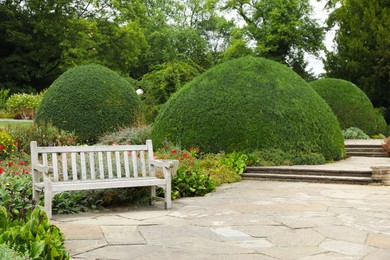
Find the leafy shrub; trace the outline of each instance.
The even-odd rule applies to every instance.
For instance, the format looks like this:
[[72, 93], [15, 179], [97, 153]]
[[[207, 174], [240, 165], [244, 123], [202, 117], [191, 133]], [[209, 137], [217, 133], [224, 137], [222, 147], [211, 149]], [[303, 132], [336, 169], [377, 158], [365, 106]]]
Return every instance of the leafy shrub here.
[[4, 159], [8, 157], [14, 153], [16, 149], [15, 141], [9, 133], [2, 131], [0, 133], [0, 159]]
[[40, 122], [51, 123], [57, 128], [71, 132], [73, 132], [83, 140], [90, 142], [95, 142], [99, 136], [107, 132], [123, 127], [135, 125], [140, 118], [140, 101], [133, 88], [128, 81], [109, 69], [100, 65], [92, 64], [77, 67], [70, 69], [60, 76], [49, 88], [44, 95], [36, 117], [34, 122]]
[[0, 198], [0, 244], [6, 244], [20, 254], [28, 253], [30, 259], [68, 259], [69, 257], [64, 247], [64, 239], [58, 228], [50, 224], [45, 213], [37, 207], [35, 207], [35, 203], [32, 198], [32, 179], [27, 169], [26, 161], [2, 161], [0, 169]]
[[226, 155], [226, 158], [224, 158], [223, 162], [230, 167], [233, 168], [236, 173], [240, 175], [245, 171], [247, 165], [248, 157], [246, 154], [240, 153], [233, 153]]
[[346, 139], [370, 139], [370, 137], [362, 130], [356, 127], [351, 127], [347, 129], [342, 131], [345, 140]]
[[307, 153], [322, 153], [327, 160], [338, 159], [345, 157], [345, 152], [341, 130], [335, 117], [328, 105], [322, 99], [306, 82], [286, 66], [262, 58], [246, 57], [228, 61], [209, 70], [188, 83], [171, 97], [159, 114], [153, 126], [152, 135], [155, 146], [161, 146], [164, 140], [168, 140], [182, 147], [197, 146], [206, 152], [218, 153], [223, 150], [227, 153], [240, 152], [268, 149], [298, 150]]
[[385, 135], [389, 133], [387, 123], [384, 117], [384, 113], [385, 113], [383, 109], [379, 108], [374, 108], [374, 110], [376, 117], [376, 130], [377, 128], [376, 134], [381, 135]]
[[51, 225], [44, 211], [37, 207], [27, 214], [24, 220], [12, 220], [8, 212], [5, 207], [0, 206], [0, 244], [8, 243], [6, 244], [11, 247], [17, 252], [23, 253], [28, 252], [29, 254], [29, 259], [69, 259], [69, 255], [66, 251], [64, 245], [64, 236], [56, 226]]
[[7, 100], [8, 99], [10, 90], [8, 89], [0, 89], [0, 109], [5, 109]]
[[24, 93], [22, 94], [15, 94], [9, 97], [5, 105], [6, 110], [11, 113], [16, 113], [15, 117], [21, 119], [32, 119], [35, 115], [39, 105], [42, 99], [42, 94], [37, 95], [33, 94], [28, 94]]
[[28, 254], [21, 255], [20, 253], [10, 248], [5, 244], [0, 244], [0, 259], [7, 260], [24, 260], [28, 259]]
[[174, 60], [155, 66], [152, 71], [144, 75], [140, 83], [141, 88], [145, 91], [142, 97], [148, 107], [146, 115], [147, 114], [150, 121], [156, 116], [161, 106], [160, 105], [165, 103], [171, 95], [196, 76], [200, 74], [201, 69], [198, 65], [191, 61], [190, 62], [186, 62], [178, 60]]
[[212, 181], [209, 175], [202, 172], [185, 171], [181, 169], [179, 169], [176, 175], [172, 179], [172, 198], [174, 199], [182, 197], [195, 196], [203, 196], [208, 193], [215, 191], [215, 185]]
[[145, 144], [147, 139], [151, 139], [151, 126], [149, 125], [145, 125], [137, 127], [125, 128], [112, 132], [110, 132], [102, 136], [98, 139], [98, 143], [103, 145], [124, 144], [131, 144], [135, 145], [140, 144]]
[[257, 151], [252, 153], [248, 155], [248, 165], [257, 166], [268, 166], [291, 165], [312, 165], [325, 164], [326, 160], [322, 154], [314, 153], [304, 153], [297, 151], [293, 152], [289, 151], [287, 152], [280, 149], [266, 149], [268, 150]]
[[228, 158], [224, 153], [216, 154], [204, 154], [200, 153], [200, 149], [192, 147], [187, 150], [173, 149], [169, 143], [165, 143], [163, 148], [162, 148], [156, 152], [156, 157], [163, 159], [174, 159], [179, 160], [179, 166], [177, 174], [172, 180], [172, 197], [175, 198], [189, 196], [202, 196], [215, 190], [215, 187], [224, 183], [230, 183], [240, 181], [241, 179], [239, 172], [239, 168], [234, 169], [232, 165], [239, 165], [234, 163], [237, 159]]
[[67, 146], [76, 145], [81, 143], [80, 138], [73, 133], [61, 130], [51, 125], [34, 125], [34, 124], [29, 127], [17, 128], [19, 127], [9, 127], [7, 130], [9, 133], [16, 141], [19, 152], [30, 153], [30, 141], [36, 141], [41, 146]]
[[369, 135], [380, 133], [377, 131], [383, 131], [383, 129], [378, 129], [377, 123], [379, 115], [375, 112], [371, 102], [365, 93], [352, 83], [344, 80], [338, 79], [327, 78], [314, 81], [310, 83], [314, 90], [329, 104], [336, 116], [342, 129], [346, 129], [352, 127], [356, 127], [362, 130]]

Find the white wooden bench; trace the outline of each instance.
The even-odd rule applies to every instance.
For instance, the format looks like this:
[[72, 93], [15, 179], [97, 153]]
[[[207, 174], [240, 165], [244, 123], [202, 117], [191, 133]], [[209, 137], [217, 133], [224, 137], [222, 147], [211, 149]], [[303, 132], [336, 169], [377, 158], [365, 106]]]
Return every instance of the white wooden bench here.
[[[72, 146], [38, 147], [36, 141], [31, 141], [31, 159], [33, 178], [33, 198], [39, 203], [40, 192], [44, 191], [44, 209], [50, 219], [52, 215], [52, 199], [55, 194], [66, 191], [85, 190], [116, 188], [149, 186], [151, 189], [151, 206], [156, 196], [156, 186], [162, 187], [165, 191], [165, 209], [171, 208], [171, 176], [173, 169], [175, 165], [175, 161], [167, 161], [155, 160], [153, 156], [153, 148], [151, 140], [147, 140], [145, 145], [126, 145], [104, 146]], [[162, 168], [164, 178], [160, 178], [156, 177], [156, 167]]]

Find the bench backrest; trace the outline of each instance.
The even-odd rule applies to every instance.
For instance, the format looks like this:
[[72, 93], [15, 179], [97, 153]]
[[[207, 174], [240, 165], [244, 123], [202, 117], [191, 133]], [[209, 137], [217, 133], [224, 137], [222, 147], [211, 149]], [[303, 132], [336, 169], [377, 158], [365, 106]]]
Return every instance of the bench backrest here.
[[[41, 164], [45, 166], [49, 166], [52, 172], [52, 181], [69, 181], [99, 179], [109, 179], [122, 178], [154, 176], [154, 170], [152, 170], [148, 161], [153, 158], [153, 148], [151, 140], [147, 140], [145, 145], [124, 145], [102, 146], [67, 146], [45, 147], [39, 147], [35, 141], [31, 141], [31, 159], [32, 165]], [[39, 181], [38, 176], [34, 176], [34, 181]]]

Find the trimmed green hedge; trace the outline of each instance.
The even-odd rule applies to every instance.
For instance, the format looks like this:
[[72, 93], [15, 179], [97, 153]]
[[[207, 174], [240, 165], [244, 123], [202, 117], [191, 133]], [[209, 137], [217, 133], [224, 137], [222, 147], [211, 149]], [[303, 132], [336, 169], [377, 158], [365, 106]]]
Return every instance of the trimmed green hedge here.
[[138, 97], [135, 92], [134, 87], [126, 80], [108, 68], [94, 64], [75, 67], [67, 71], [56, 80], [44, 94], [35, 119], [36, 124], [42, 121], [47, 123], [51, 123], [57, 128], [69, 131], [73, 131], [83, 140], [93, 142], [103, 133], [117, 129], [124, 126], [130, 126], [134, 124], [140, 115], [140, 102]]
[[362, 130], [369, 135], [381, 133], [383, 134], [386, 129], [383, 129], [384, 119], [382, 115], [376, 113], [371, 102], [365, 93], [355, 85], [353, 83], [339, 79], [327, 78], [314, 81], [310, 83], [316, 92], [329, 104], [336, 116], [342, 129], [347, 129], [351, 127], [356, 127]]
[[228, 61], [211, 69], [188, 83], [169, 99], [156, 119], [152, 131], [152, 136], [155, 146], [161, 146], [165, 139], [183, 147], [199, 146], [205, 152], [218, 152], [249, 151], [275, 148], [287, 151], [296, 151], [306, 153], [322, 153], [326, 159], [341, 159], [345, 154], [342, 134], [336, 118], [327, 104], [309, 85], [288, 67], [266, 59], [249, 57]]

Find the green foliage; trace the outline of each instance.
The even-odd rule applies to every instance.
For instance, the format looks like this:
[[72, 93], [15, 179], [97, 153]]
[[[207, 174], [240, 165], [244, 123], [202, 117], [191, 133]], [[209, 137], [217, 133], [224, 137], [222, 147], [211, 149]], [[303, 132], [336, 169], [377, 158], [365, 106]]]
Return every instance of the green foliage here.
[[121, 127], [134, 125], [139, 118], [140, 114], [140, 104], [139, 99], [130, 83], [111, 70], [99, 65], [92, 64], [77, 67], [69, 70], [58, 78], [45, 93], [34, 122], [52, 123], [56, 127], [63, 130], [74, 132], [83, 140], [93, 142], [101, 135], [109, 131], [117, 129]]
[[345, 140], [346, 139], [370, 139], [370, 137], [362, 130], [356, 127], [351, 127], [342, 131]]
[[248, 164], [254, 166], [268, 166], [291, 165], [316, 165], [325, 164], [326, 160], [322, 154], [314, 153], [305, 153], [297, 151], [285, 151], [281, 149], [267, 149], [265, 150], [257, 151], [248, 155]]
[[10, 216], [5, 207], [0, 206], [0, 222], [2, 224], [0, 228], [0, 244], [6, 243], [19, 253], [29, 252], [29, 259], [69, 259], [69, 256], [64, 247], [64, 236], [56, 226], [51, 225], [44, 211], [37, 207], [27, 214], [24, 220], [11, 220]]
[[89, 204], [87, 200], [87, 198], [84, 193], [80, 191], [75, 191], [77, 192], [64, 192], [57, 194], [53, 197], [53, 209], [52, 207], [53, 212], [60, 214], [67, 213], [65, 214], [73, 213], [84, 212], [88, 210], [87, 205]]
[[0, 133], [0, 159], [4, 159], [10, 156], [15, 153], [16, 149], [15, 141], [9, 133], [2, 131]]
[[350, 127], [356, 127], [361, 129], [365, 132], [370, 135], [378, 133], [377, 124], [377, 118], [378, 116], [375, 112], [371, 102], [364, 92], [355, 85], [353, 83], [338, 79], [327, 78], [311, 82], [310, 84], [319, 95], [329, 104], [336, 116], [342, 129], [346, 129]]
[[13, 126], [7, 128], [8, 133], [13, 137], [18, 145], [18, 151], [30, 154], [30, 141], [37, 141], [38, 145], [43, 146], [67, 146], [76, 145], [81, 142], [78, 136], [73, 133], [61, 130], [49, 124], [47, 125], [39, 125], [33, 124], [28, 127], [21, 127]]
[[203, 196], [208, 193], [215, 191], [215, 185], [210, 178], [210, 176], [202, 172], [198, 172], [184, 171], [180, 169], [177, 173], [172, 179], [172, 198], [174, 199], [182, 197], [195, 196]]
[[6, 110], [11, 113], [14, 113], [16, 118], [25, 119], [32, 119], [35, 115], [42, 98], [42, 94], [36, 95], [32, 94], [28, 94], [22, 93], [24, 94], [15, 94], [11, 96], [10, 96], [5, 105]]
[[122, 188], [99, 190], [86, 191], [84, 194], [87, 199], [89, 207], [95, 208], [100, 206], [107, 207], [118, 205], [125, 205], [129, 206], [146, 205], [149, 201], [150, 191], [150, 187], [137, 187], [135, 188]]
[[216, 153], [222, 151], [229, 153], [236, 151], [241, 152], [275, 148], [287, 151], [296, 150], [306, 153], [320, 153], [328, 160], [344, 158], [345, 153], [342, 135], [336, 118], [327, 104], [306, 82], [288, 68], [275, 62], [260, 58], [246, 57], [240, 59], [232, 60], [219, 65], [199, 76], [187, 84], [181, 89], [166, 103], [155, 121], [152, 132], [152, 137], [156, 147], [161, 146], [164, 140], [168, 140], [182, 147], [198, 146], [206, 152]]
[[23, 255], [10, 248], [5, 244], [0, 244], [0, 259], [7, 260], [23, 260], [28, 259], [28, 254], [25, 254]]
[[[147, 105], [156, 109], [160, 105], [164, 103], [168, 100], [170, 96], [183, 86], [183, 85], [191, 80], [196, 76], [200, 74], [201, 68], [194, 63], [181, 61], [179, 60], [174, 60], [154, 67], [154, 70], [144, 75], [140, 83], [144, 92], [142, 97]], [[153, 116], [150, 117], [154, 118]]]
[[6, 103], [8, 99], [10, 90], [8, 89], [0, 89], [0, 109], [5, 109]]
[[256, 55], [274, 60], [282, 63], [289, 64], [296, 72], [302, 76], [306, 76], [305, 68], [307, 64], [303, 61], [303, 53], [310, 53], [317, 56], [322, 47], [322, 42], [324, 35], [324, 30], [311, 15], [312, 9], [309, 0], [297, 0], [283, 1], [267, 0], [253, 1], [227, 0], [224, 9], [236, 11], [238, 15], [245, 22], [242, 30], [248, 41], [252, 41], [256, 43], [255, 50]]
[[240, 175], [245, 171], [247, 165], [248, 157], [246, 154], [240, 153], [232, 153], [227, 155], [226, 154], [226, 158], [223, 161], [223, 163], [234, 169], [235, 172]]
[[68, 259], [69, 257], [64, 247], [64, 239], [58, 228], [50, 224], [45, 213], [37, 207], [35, 207], [35, 202], [32, 198], [32, 179], [27, 169], [27, 162], [18, 160], [14, 161], [9, 160], [7, 161], [2, 161], [0, 167], [0, 198], [0, 244], [6, 244], [20, 254], [28, 253], [30, 259]]
[[239, 172], [240, 168], [233, 169], [233, 165], [239, 165], [238, 161], [244, 157], [234, 155], [230, 156], [223, 153], [217, 154], [201, 154], [199, 148], [192, 147], [187, 150], [173, 149], [169, 143], [165, 143], [164, 147], [156, 152], [156, 157], [163, 159], [170, 159], [179, 160], [179, 165], [177, 174], [172, 181], [172, 197], [175, 198], [187, 196], [202, 196], [207, 193], [214, 191], [216, 186], [226, 183], [230, 183], [240, 181], [241, 179]]
[[387, 135], [389, 132], [388, 128], [387, 123], [384, 117], [385, 111], [385, 109], [381, 108], [374, 108], [374, 110], [376, 117], [375, 116], [376, 122], [376, 133], [380, 135]]
[[118, 145], [131, 144], [136, 145], [145, 144], [147, 140], [151, 138], [151, 125], [142, 125], [144, 126], [125, 128], [121, 129], [117, 131], [111, 132], [108, 133], [102, 136], [98, 139], [98, 143], [104, 145], [111, 145], [120, 144]]
[[389, 57], [390, 41], [390, 9], [388, 1], [378, 0], [344, 0], [342, 1], [333, 1], [338, 3], [337, 8], [330, 15], [328, 21], [328, 27], [337, 26], [336, 34], [334, 39], [336, 48], [333, 51], [326, 54], [325, 68], [328, 76], [347, 80], [356, 84], [369, 96], [375, 107], [387, 107], [386, 120], [390, 119], [390, 99], [388, 98], [390, 94], [389, 84], [390, 76], [390, 61]]

